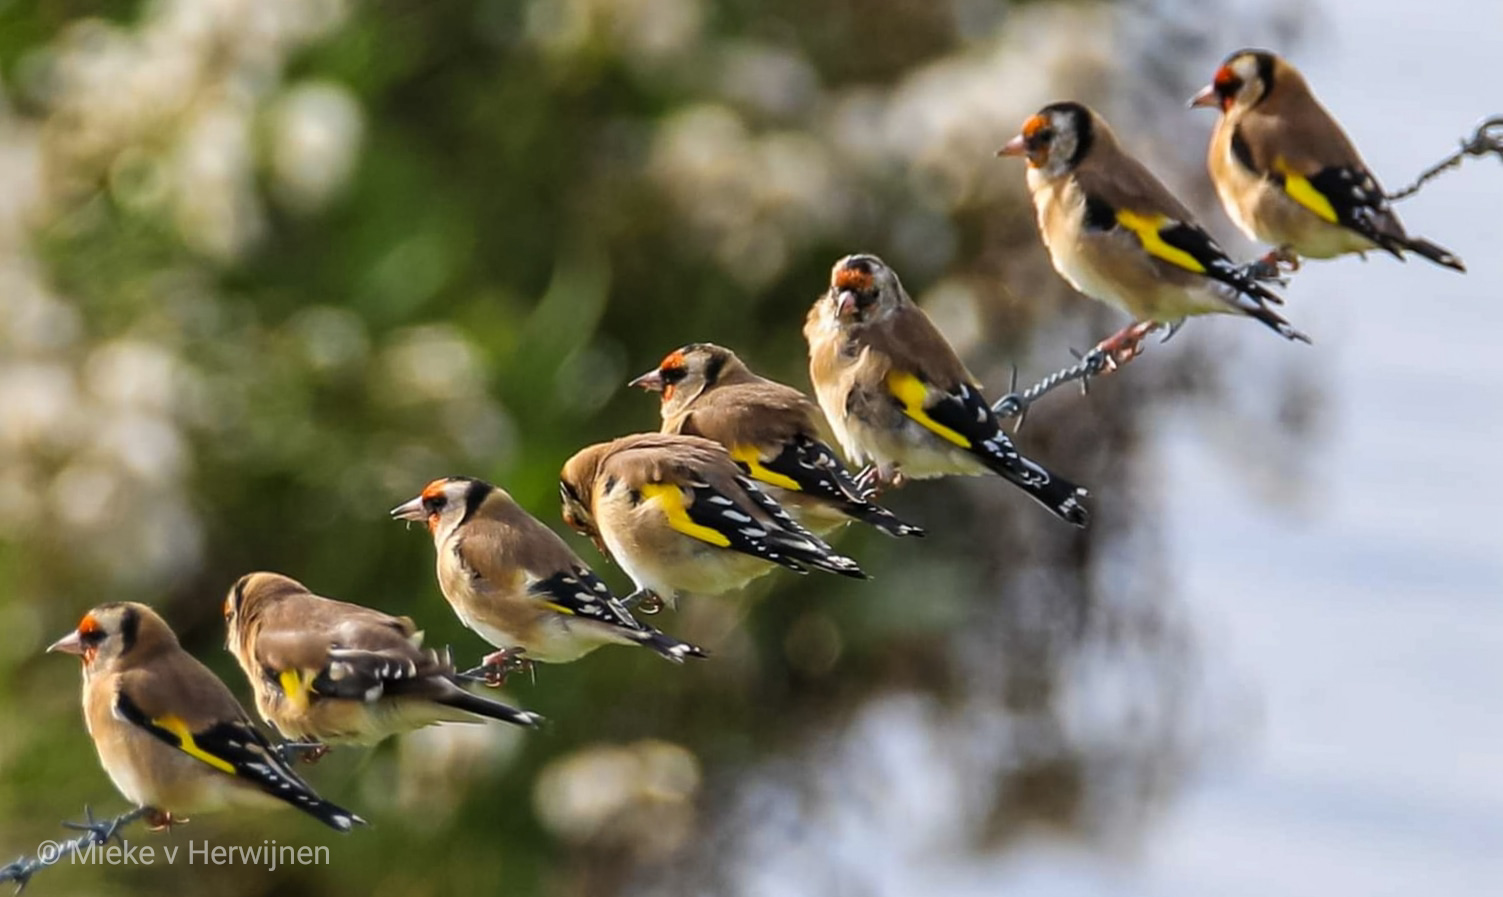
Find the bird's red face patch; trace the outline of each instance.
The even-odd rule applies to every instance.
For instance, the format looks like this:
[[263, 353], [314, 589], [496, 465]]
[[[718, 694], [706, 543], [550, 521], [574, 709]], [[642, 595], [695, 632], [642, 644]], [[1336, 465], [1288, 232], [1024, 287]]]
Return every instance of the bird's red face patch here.
[[873, 275], [868, 271], [859, 269], [853, 266], [844, 266], [835, 272], [833, 279], [833, 284], [836, 290], [850, 290], [861, 293], [871, 290], [873, 286]]
[[428, 512], [426, 521], [428, 529], [432, 532], [436, 531], [439, 525], [442, 510], [447, 502], [448, 498], [445, 488], [448, 480], [441, 479], [430, 482], [421, 493], [422, 504]]
[[687, 370], [688, 362], [681, 348], [672, 352], [666, 356], [658, 369], [663, 376], [663, 385], [661, 391], [661, 399], [665, 402], [672, 398], [675, 391], [675, 384]]
[[97, 652], [98, 644], [104, 637], [104, 629], [91, 612], [82, 619], [77, 628], [77, 633], [83, 649], [80, 655], [85, 664], [91, 664]]
[[1023, 149], [1030, 167], [1041, 167], [1048, 162], [1054, 131], [1049, 116], [1041, 113], [1032, 116], [1024, 122], [1020, 132], [1023, 142]]
[[1231, 105], [1242, 86], [1242, 80], [1229, 65], [1223, 65], [1216, 72], [1212, 82], [1214, 90], [1219, 97], [1223, 110]]

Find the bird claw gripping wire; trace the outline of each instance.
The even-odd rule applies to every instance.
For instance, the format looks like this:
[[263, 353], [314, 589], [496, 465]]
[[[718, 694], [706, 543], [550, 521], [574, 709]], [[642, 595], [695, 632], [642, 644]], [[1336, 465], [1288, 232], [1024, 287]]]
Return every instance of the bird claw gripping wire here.
[[658, 595], [649, 589], [641, 588], [621, 599], [622, 604], [629, 610], [649, 616], [656, 615], [664, 609], [666, 602]]
[[1425, 184], [1445, 171], [1460, 165], [1467, 156], [1479, 157], [1491, 153], [1503, 160], [1503, 115], [1496, 115], [1480, 122], [1470, 137], [1460, 141], [1459, 148], [1420, 174], [1412, 184], [1387, 196], [1390, 201], [1401, 200], [1418, 193]]
[[1119, 357], [1120, 353], [1099, 346], [1083, 354], [1073, 351], [1078, 363], [1053, 373], [1021, 392], [1016, 391], [1016, 372], [1009, 392], [992, 405], [993, 412], [1000, 419], [1018, 418], [1017, 428], [1021, 427], [1029, 407], [1046, 394], [1068, 383], [1079, 382], [1083, 394], [1088, 392], [1090, 379], [1103, 373], [1114, 370], [1136, 354]]
[[1253, 281], [1273, 284], [1281, 288], [1289, 286], [1289, 275], [1299, 270], [1300, 258], [1285, 246], [1271, 250], [1263, 256], [1248, 263], [1237, 269], [1239, 275]]
[[459, 678], [481, 683], [489, 687], [496, 688], [503, 686], [511, 673], [526, 670], [535, 682], [536, 674], [534, 662], [523, 655], [525, 649], [517, 647], [498, 650], [484, 657], [480, 665], [458, 674]]
[[117, 838], [120, 829], [133, 822], [154, 812], [151, 807], [138, 807], [113, 819], [100, 820], [95, 818], [90, 807], [85, 806], [85, 822], [63, 821], [62, 826], [85, 833], [71, 841], [49, 842], [51, 849], [48, 853], [35, 856], [23, 856], [0, 868], [0, 882], [15, 882], [17, 886], [15, 893], [20, 894], [36, 873], [58, 862], [65, 857], [78, 851], [94, 845], [104, 845]]
[[285, 742], [276, 746], [275, 750], [284, 763], [291, 763], [300, 758], [305, 764], [312, 764], [317, 762], [329, 752], [329, 746], [320, 742]]

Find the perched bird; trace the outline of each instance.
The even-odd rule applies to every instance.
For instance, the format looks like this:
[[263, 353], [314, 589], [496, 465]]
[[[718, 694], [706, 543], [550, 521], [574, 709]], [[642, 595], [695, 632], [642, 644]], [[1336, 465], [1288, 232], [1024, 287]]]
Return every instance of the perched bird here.
[[830, 289], [811, 307], [804, 328], [810, 354], [810, 375], [819, 401], [848, 457], [859, 463], [873, 465], [877, 482], [899, 485], [903, 480], [994, 473], [1016, 485], [1057, 516], [1077, 526], [1085, 526], [1089, 515], [1080, 500], [1087, 492], [1020, 455], [1002, 429], [975, 380], [925, 313], [909, 298], [894, 271], [874, 255], [850, 255], [838, 261], [832, 271]]
[[1151, 172], [1122, 148], [1105, 120], [1080, 103], [1062, 102], [1047, 106], [1024, 123], [1021, 133], [999, 150], [999, 155], [1027, 156], [1027, 181], [1036, 210], [1039, 230], [1057, 271], [1080, 292], [1129, 312], [1138, 322], [1103, 342], [1097, 349], [1113, 361], [1132, 358], [1145, 335], [1163, 324], [1173, 332], [1187, 316], [1215, 313], [1243, 314], [1258, 320], [1290, 340], [1310, 341], [1266, 305], [1283, 300], [1232, 261], [1187, 210]]
[[448, 656], [421, 648], [422, 636], [411, 619], [315, 595], [298, 581], [276, 573], [260, 572], [240, 577], [228, 594], [223, 605], [229, 648], [250, 681], [260, 715], [286, 738], [322, 745], [373, 744], [385, 738], [442, 722], [478, 722], [487, 717], [531, 728], [542, 718], [469, 692], [460, 683]]
[[521, 659], [553, 663], [571, 662], [605, 644], [642, 645], [675, 662], [706, 655], [700, 648], [673, 638], [634, 619], [606, 585], [555, 532], [520, 507], [507, 492], [483, 481], [465, 477], [451, 477], [430, 482], [419, 496], [391, 511], [394, 518], [425, 522], [437, 548], [437, 573], [441, 591], [463, 623], [500, 650], [484, 658], [484, 666], [502, 673]]
[[1191, 107], [1218, 107], [1222, 112], [1211, 140], [1207, 161], [1212, 181], [1228, 214], [1250, 238], [1275, 245], [1267, 262], [1274, 265], [1280, 260], [1297, 264], [1297, 256], [1321, 259], [1380, 248], [1402, 259], [1406, 250], [1458, 271], [1466, 270], [1461, 260], [1445, 248], [1406, 233], [1377, 181], [1342, 128], [1315, 97], [1302, 74], [1286, 60], [1264, 50], [1242, 50], [1230, 55], [1216, 72], [1213, 81], [1190, 100]]
[[663, 434], [635, 434], [583, 449], [564, 463], [560, 486], [565, 522], [591, 537], [622, 567], [638, 588], [628, 601], [639, 601], [651, 596], [671, 604], [679, 593], [710, 596], [733, 590], [780, 565], [801, 573], [810, 567], [855, 578], [866, 578], [855, 561], [840, 555], [798, 523], [743, 473], [720, 444], [699, 437]]
[[661, 393], [662, 433], [700, 436], [722, 444], [745, 473], [804, 524], [819, 533], [854, 520], [861, 520], [893, 536], [923, 535], [923, 530], [900, 520], [888, 510], [870, 502], [821, 435], [821, 412], [817, 405], [798, 390], [754, 374], [733, 351], [711, 343], [693, 343], [666, 355], [659, 367], [632, 380], [629, 385]]
[[83, 706], [86, 725], [104, 768], [119, 791], [137, 806], [152, 808], [146, 819], [157, 830], [186, 820], [181, 814], [245, 807], [294, 806], [337, 830], [346, 831], [363, 819], [321, 798], [278, 755], [222, 681], [181, 647], [175, 634], [151, 608], [137, 603], [106, 603], [85, 614], [77, 629], [46, 649], [81, 656], [83, 664]]

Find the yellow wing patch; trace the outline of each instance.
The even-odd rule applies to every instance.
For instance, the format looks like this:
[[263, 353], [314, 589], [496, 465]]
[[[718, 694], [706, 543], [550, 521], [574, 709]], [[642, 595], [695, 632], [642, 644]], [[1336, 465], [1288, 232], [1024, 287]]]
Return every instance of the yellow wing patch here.
[[1282, 156], [1275, 159], [1273, 169], [1284, 178], [1284, 191], [1294, 200], [1328, 223], [1337, 223], [1338, 216], [1331, 202], [1311, 184], [1309, 180], [1292, 169]]
[[313, 678], [312, 674], [304, 675], [300, 670], [283, 670], [278, 677], [278, 682], [286, 698], [297, 712], [306, 712], [309, 704]]
[[682, 490], [673, 484], [650, 483], [641, 487], [640, 492], [644, 500], [656, 502], [665, 515], [670, 526], [681, 533], [719, 547], [726, 547], [730, 545], [730, 539], [718, 531], [695, 522], [689, 517]]
[[1161, 235], [1161, 229], [1167, 224], [1175, 223], [1173, 219], [1161, 214], [1143, 215], [1123, 209], [1116, 212], [1116, 219], [1119, 224], [1137, 236], [1144, 249], [1151, 255], [1176, 266], [1197, 273], [1206, 273], [1206, 267], [1190, 253], [1166, 243]]
[[801, 484], [785, 475], [768, 469], [761, 464], [760, 452], [753, 446], [743, 445], [730, 448], [730, 456], [736, 461], [744, 465], [753, 479], [775, 486], [793, 491], [802, 491]]
[[576, 615], [575, 611], [563, 605], [550, 601], [542, 601], [542, 605], [556, 612], [566, 615]]
[[925, 412], [923, 407], [928, 395], [928, 388], [913, 374], [892, 370], [887, 374], [886, 385], [889, 391], [901, 404], [906, 415], [933, 433], [965, 449], [973, 448], [971, 441], [958, 432], [936, 421]]
[[195, 758], [228, 774], [236, 775], [235, 767], [227, 761], [199, 748], [190, 729], [182, 719], [174, 715], [169, 715], [152, 720], [153, 724], [171, 733], [178, 738], [180, 750]]

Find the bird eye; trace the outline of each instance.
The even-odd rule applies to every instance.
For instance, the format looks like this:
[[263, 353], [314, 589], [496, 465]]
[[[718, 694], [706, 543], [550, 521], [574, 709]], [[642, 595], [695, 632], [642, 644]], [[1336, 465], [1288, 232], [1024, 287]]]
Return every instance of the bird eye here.
[[425, 504], [431, 513], [436, 513], [440, 512], [447, 506], [448, 500], [446, 495], [441, 493], [425, 500]]

